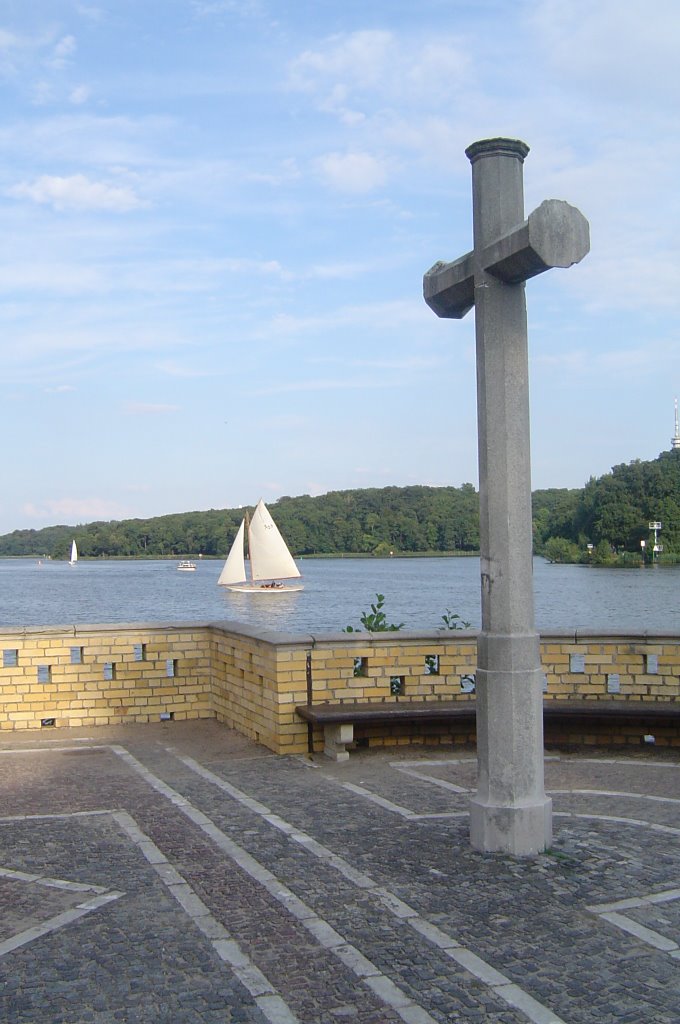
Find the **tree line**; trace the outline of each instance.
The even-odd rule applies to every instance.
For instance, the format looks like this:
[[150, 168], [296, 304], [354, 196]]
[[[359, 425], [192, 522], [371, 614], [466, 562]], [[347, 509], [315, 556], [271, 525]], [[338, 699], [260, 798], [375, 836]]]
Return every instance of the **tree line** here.
[[[598, 478], [590, 478], [583, 489], [541, 492], [534, 495], [534, 541], [536, 550], [552, 560], [564, 562], [591, 561], [595, 564], [639, 564], [644, 561], [674, 562], [680, 560], [680, 448], [660, 453], [657, 459], [649, 461], [638, 460], [614, 466], [610, 472]], [[654, 553], [654, 531], [649, 527], [652, 522], [662, 523], [657, 535], [659, 551]]]
[[[336, 491], [320, 496], [281, 497], [269, 507], [294, 556], [359, 554], [363, 555], [473, 553], [479, 550], [479, 495], [471, 483], [457, 488], [417, 486], [376, 488]], [[651, 555], [649, 522], [662, 522], [660, 537], [664, 559], [680, 555], [680, 450], [671, 450], [648, 462], [637, 461], [613, 467], [610, 473], [589, 480], [582, 489], [540, 489], [533, 493], [534, 550], [553, 561], [606, 560], [615, 555], [639, 560], [643, 551]], [[177, 513], [153, 518], [54, 526], [38, 530], [18, 530], [0, 537], [0, 556], [25, 556], [67, 558], [74, 536], [82, 557], [225, 557], [245, 512], [240, 508]]]
[[[459, 488], [414, 486], [338, 491], [319, 496], [282, 497], [268, 506], [294, 556], [357, 554], [387, 555], [391, 553], [474, 552], [479, 548], [478, 494], [470, 483]], [[93, 523], [76, 526], [55, 526], [37, 530], [18, 530], [0, 537], [0, 556], [26, 556], [66, 558], [75, 536], [81, 558], [116, 557], [154, 558], [199, 556], [225, 557], [244, 514], [243, 508], [180, 513], [145, 519]]]

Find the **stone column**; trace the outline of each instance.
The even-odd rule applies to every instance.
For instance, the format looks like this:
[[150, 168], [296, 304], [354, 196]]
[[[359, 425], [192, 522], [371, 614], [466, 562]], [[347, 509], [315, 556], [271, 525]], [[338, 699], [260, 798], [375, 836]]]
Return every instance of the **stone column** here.
[[475, 143], [465, 151], [472, 163], [479, 452], [482, 628], [478, 643], [477, 696], [478, 789], [471, 803], [471, 843], [474, 849], [529, 855], [542, 851], [551, 843], [551, 800], [545, 797], [543, 765], [542, 677], [538, 636], [534, 625], [528, 367], [525, 283], [509, 284], [487, 272], [481, 258], [485, 248], [524, 222], [522, 165], [529, 148], [521, 141], [501, 139]]

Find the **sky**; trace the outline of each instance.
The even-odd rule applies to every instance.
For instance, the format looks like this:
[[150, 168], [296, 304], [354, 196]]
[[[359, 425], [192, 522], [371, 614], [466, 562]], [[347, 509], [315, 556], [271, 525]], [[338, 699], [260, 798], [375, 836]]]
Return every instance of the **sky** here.
[[533, 488], [578, 487], [622, 462], [651, 459], [672, 446], [675, 397], [680, 394], [680, 6], [672, 0], [494, 0], [105, 0], [2, 0], [0, 7], [0, 427], [2, 462], [0, 532], [242, 505], [350, 488], [478, 483], [474, 311], [460, 321], [438, 319], [422, 301], [422, 274], [438, 260], [454, 260], [472, 248], [471, 171], [464, 149], [475, 140], [499, 136], [523, 139], [531, 148], [523, 168], [526, 214], [550, 197], [576, 205], [591, 223], [591, 253], [576, 267], [548, 272], [527, 283]]

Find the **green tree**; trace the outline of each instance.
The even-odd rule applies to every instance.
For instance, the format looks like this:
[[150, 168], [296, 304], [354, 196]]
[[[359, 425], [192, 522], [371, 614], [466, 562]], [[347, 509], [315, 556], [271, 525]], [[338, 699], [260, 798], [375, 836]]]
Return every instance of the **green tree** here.
[[603, 539], [594, 547], [592, 554], [592, 564], [601, 566], [614, 564], [615, 560], [615, 556], [609, 543]]
[[576, 563], [580, 561], [581, 553], [577, 545], [567, 539], [560, 537], [551, 537], [544, 543], [542, 554], [552, 563]]

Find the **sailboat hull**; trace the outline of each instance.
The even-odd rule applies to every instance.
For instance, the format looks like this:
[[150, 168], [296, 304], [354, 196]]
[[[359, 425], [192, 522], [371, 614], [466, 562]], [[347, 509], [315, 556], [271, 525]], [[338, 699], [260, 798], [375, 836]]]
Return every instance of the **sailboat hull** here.
[[296, 592], [304, 589], [304, 584], [298, 583], [278, 583], [272, 587], [272, 584], [252, 582], [244, 582], [242, 583], [225, 585], [225, 589], [233, 592], [255, 594], [275, 594]]

